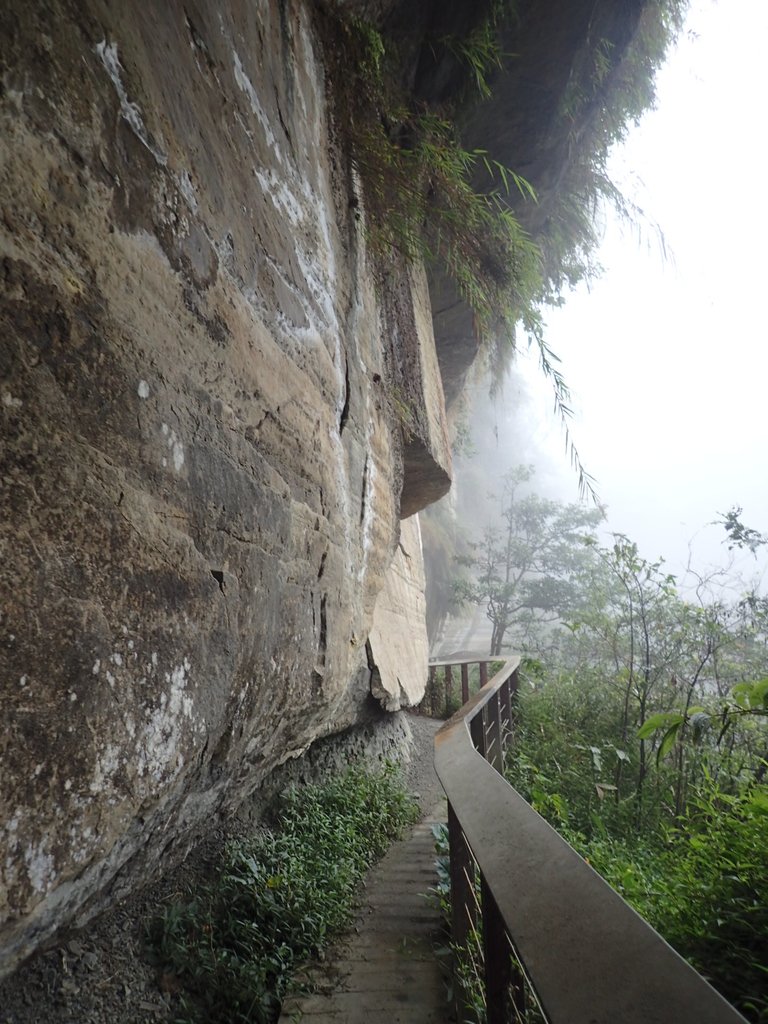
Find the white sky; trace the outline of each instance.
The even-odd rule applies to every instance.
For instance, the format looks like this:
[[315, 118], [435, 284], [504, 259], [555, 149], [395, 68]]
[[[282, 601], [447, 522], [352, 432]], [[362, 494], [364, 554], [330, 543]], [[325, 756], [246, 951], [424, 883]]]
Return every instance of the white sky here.
[[[609, 529], [629, 535], [648, 559], [664, 555], [673, 571], [686, 559], [688, 538], [733, 504], [743, 505], [746, 524], [768, 533], [768, 335], [763, 308], [768, 241], [768, 145], [766, 123], [765, 45], [768, 40], [767, 0], [694, 0], [686, 32], [658, 78], [658, 108], [647, 115], [613, 162], [614, 178], [662, 229], [673, 258], [664, 263], [651, 231], [642, 242], [611, 222], [599, 258], [606, 271], [589, 292], [580, 289], [548, 317], [547, 341], [559, 356], [574, 399], [573, 435], [585, 466], [597, 479], [600, 498], [609, 506]], [[561, 432], [553, 419], [548, 385], [522, 355], [517, 365], [540, 400], [541, 419], [535, 430], [564, 466]], [[697, 554], [712, 561], [721, 553], [722, 531], [708, 530], [698, 540]]]

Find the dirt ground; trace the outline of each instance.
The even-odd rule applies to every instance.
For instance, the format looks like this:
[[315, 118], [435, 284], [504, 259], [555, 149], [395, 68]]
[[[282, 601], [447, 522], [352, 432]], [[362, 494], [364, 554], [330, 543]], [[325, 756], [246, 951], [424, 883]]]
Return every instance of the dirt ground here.
[[[178, 1004], [173, 991], [167, 991], [145, 954], [145, 928], [160, 902], [185, 892], [208, 873], [225, 841], [254, 827], [243, 820], [216, 829], [198, 846], [179, 869], [128, 901], [116, 904], [112, 910], [92, 922], [83, 932], [63, 937], [60, 945], [34, 957], [0, 985], [0, 1024], [149, 1024], [172, 1021]], [[405, 766], [407, 786], [416, 794], [423, 813], [428, 814], [442, 794], [432, 763], [433, 738], [442, 722], [427, 718], [408, 716], [414, 739], [410, 763]]]

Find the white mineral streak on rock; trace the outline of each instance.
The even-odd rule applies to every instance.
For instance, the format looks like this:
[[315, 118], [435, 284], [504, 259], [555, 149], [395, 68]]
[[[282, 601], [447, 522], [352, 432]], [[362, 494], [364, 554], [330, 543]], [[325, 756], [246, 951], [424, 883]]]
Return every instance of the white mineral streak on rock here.
[[182, 468], [184, 463], [184, 453], [182, 443], [172, 434], [172, 453], [174, 468], [178, 474]]
[[262, 170], [254, 168], [254, 174], [264, 192], [269, 196], [278, 211], [286, 216], [293, 226], [298, 226], [304, 219], [304, 209], [294, 194], [288, 186], [284, 178], [280, 178], [269, 168], [265, 174]]
[[139, 383], [137, 391], [139, 398], [144, 399], [148, 398], [150, 393], [149, 385], [146, 381], [142, 380]]
[[[304, 281], [286, 282], [300, 302], [309, 326], [298, 331], [293, 326], [289, 335], [315, 347], [320, 340], [329, 354], [334, 380], [335, 415], [327, 430], [335, 482], [335, 494], [342, 507], [338, 511], [343, 534], [342, 548], [349, 559], [354, 548], [351, 526], [357, 519], [355, 496], [361, 493], [361, 480], [350, 480], [349, 456], [340, 432], [343, 411], [349, 400], [346, 360], [343, 344], [343, 328], [337, 315], [336, 302], [339, 286], [333, 228], [330, 218], [334, 209], [329, 181], [321, 163], [312, 162], [310, 171], [292, 165], [281, 168], [282, 185], [279, 189], [276, 175], [257, 174], [257, 178], [277, 208], [284, 212], [294, 226], [301, 225], [304, 232], [295, 234], [295, 264]], [[324, 101], [317, 90], [305, 98], [304, 91], [322, 79], [311, 38], [302, 24], [299, 37], [306, 74], [298, 80], [297, 100], [306, 117], [305, 124], [310, 134], [309, 149], [322, 152], [327, 144], [323, 132], [326, 121], [323, 111], [316, 112], [316, 106]], [[280, 273], [284, 282], [288, 275]]]
[[121, 748], [109, 741], [98, 755], [89, 788], [92, 794], [100, 794], [105, 790], [120, 766], [120, 756]]
[[[366, 471], [363, 486], [363, 495], [364, 506], [362, 511], [363, 515], [362, 538], [362, 558], [357, 578], [362, 581], [367, 567], [369, 553], [372, 547], [372, 539], [375, 516], [375, 495], [374, 490], [376, 479], [376, 470], [373, 458], [369, 457], [366, 463]], [[367, 444], [368, 451], [371, 445]]]
[[185, 722], [192, 724], [193, 701], [186, 691], [191, 664], [187, 659], [164, 675], [170, 691], [160, 695], [160, 706], [152, 711], [140, 733], [137, 754], [137, 771], [140, 776], [149, 775], [158, 782], [168, 775], [175, 776], [182, 767], [183, 759], [178, 752]]
[[195, 190], [188, 171], [184, 168], [177, 178], [179, 188], [188, 206], [193, 214], [197, 214], [198, 210], [198, 202]]
[[39, 894], [43, 894], [47, 892], [54, 878], [54, 861], [47, 849], [46, 840], [42, 841], [27, 848], [24, 853], [24, 858], [29, 881], [34, 891]]
[[[162, 423], [161, 428], [161, 432], [171, 453], [174, 468], [177, 473], [181, 471], [185, 460], [183, 446], [175, 431], [170, 428], [167, 423]], [[167, 463], [167, 460], [163, 458], [162, 463], [164, 467]]]
[[237, 85], [247, 96], [253, 113], [262, 129], [266, 141], [279, 163], [282, 164], [283, 159], [269, 120], [262, 106], [257, 93], [253, 85], [244, 70], [238, 52], [233, 48], [232, 53], [234, 64], [234, 74]]
[[167, 156], [151, 141], [143, 120], [140, 109], [137, 104], [129, 101], [126, 90], [123, 84], [121, 73], [122, 69], [119, 61], [117, 43], [107, 44], [106, 40], [101, 40], [94, 48], [110, 78], [120, 101], [120, 112], [137, 137], [153, 156], [158, 163], [164, 167], [167, 163]]

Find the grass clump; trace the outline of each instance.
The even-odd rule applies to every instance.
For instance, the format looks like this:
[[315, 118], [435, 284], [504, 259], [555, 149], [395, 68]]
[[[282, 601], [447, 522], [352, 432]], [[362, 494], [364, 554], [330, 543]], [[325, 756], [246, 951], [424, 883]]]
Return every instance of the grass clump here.
[[376, 772], [357, 765], [323, 784], [292, 789], [281, 795], [273, 811], [271, 827], [251, 838], [231, 841], [212, 880], [187, 898], [167, 905], [149, 929], [154, 956], [162, 972], [181, 986], [181, 1012], [176, 1021], [237, 1024], [265, 1024], [276, 1019], [290, 974], [296, 966], [316, 956], [319, 950], [349, 922], [355, 903], [357, 887], [368, 867], [418, 814], [414, 800], [406, 793], [396, 767], [388, 764]]

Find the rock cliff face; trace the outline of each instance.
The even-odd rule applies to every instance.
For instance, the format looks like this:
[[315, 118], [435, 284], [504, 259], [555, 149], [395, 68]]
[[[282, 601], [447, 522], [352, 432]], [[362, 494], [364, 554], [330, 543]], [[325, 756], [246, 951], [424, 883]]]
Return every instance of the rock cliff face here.
[[426, 624], [426, 604], [424, 563], [418, 517], [414, 516], [402, 523], [400, 544], [375, 607], [373, 624], [368, 643], [372, 675], [372, 692], [388, 710], [394, 711], [419, 703], [424, 694], [428, 670], [429, 651]]
[[[68, 922], [78, 922], [178, 851], [202, 820], [243, 800], [276, 765], [304, 751], [315, 738], [347, 728], [375, 713], [367, 642], [374, 608], [399, 540], [399, 520], [445, 492], [450, 461], [423, 274], [408, 271], [375, 287], [343, 141], [332, 143], [322, 57], [309, 8], [299, 0], [137, 3], [9, 0], [0, 13], [0, 318], [0, 701], [0, 974]], [[387, 682], [385, 666], [372, 667], [379, 693], [393, 705], [419, 699], [420, 692]], [[399, 373], [408, 380], [409, 423], [404, 433], [391, 385]]]

